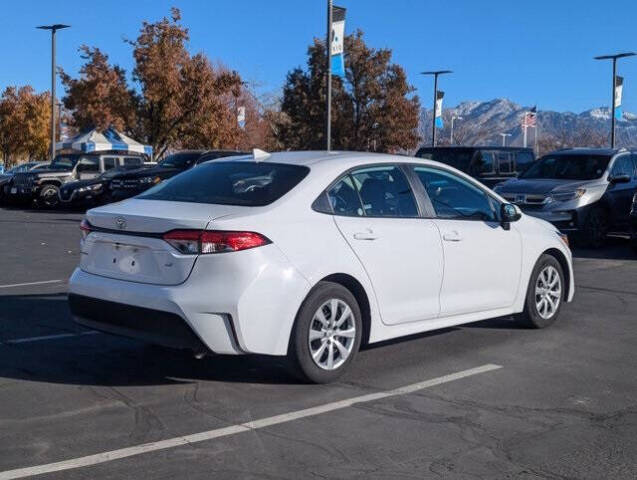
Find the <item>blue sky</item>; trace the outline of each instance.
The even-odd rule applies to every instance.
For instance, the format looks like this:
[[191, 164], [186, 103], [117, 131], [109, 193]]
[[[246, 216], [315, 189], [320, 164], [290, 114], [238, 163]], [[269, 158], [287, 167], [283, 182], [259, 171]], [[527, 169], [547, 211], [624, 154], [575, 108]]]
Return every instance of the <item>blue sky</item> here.
[[[537, 104], [540, 109], [581, 111], [610, 103], [610, 63], [591, 60], [594, 55], [637, 49], [637, 2], [633, 0], [538, 0], [526, 2], [506, 0], [336, 0], [337, 4], [348, 7], [346, 31], [362, 28], [371, 46], [392, 48], [395, 62], [404, 66], [423, 103], [430, 104], [432, 80], [418, 75], [421, 70], [447, 68], [456, 72], [441, 81], [441, 87], [446, 93], [445, 106], [454, 105], [463, 100], [487, 100], [502, 96], [525, 105]], [[173, 5], [182, 9], [183, 23], [191, 29], [190, 51], [200, 51], [238, 71], [248, 80], [257, 83], [261, 92], [278, 91], [291, 67], [305, 64], [307, 46], [314, 36], [323, 36], [325, 27], [325, 0], [319, 0], [140, 0], [92, 2], [69, 0], [57, 2], [35, 0], [2, 2], [3, 15], [0, 19], [0, 86], [30, 84], [39, 90], [49, 89], [50, 79], [50, 35], [33, 27], [45, 23], [68, 23], [73, 27], [58, 35], [58, 64], [74, 74], [82, 63], [76, 49], [83, 43], [103, 49], [113, 61], [130, 71], [132, 67], [131, 48], [122, 41], [124, 37], [135, 38], [143, 20], [154, 21], [167, 14]], [[636, 57], [622, 61], [618, 72], [625, 76], [624, 107], [626, 111], [637, 111], [637, 61]]]

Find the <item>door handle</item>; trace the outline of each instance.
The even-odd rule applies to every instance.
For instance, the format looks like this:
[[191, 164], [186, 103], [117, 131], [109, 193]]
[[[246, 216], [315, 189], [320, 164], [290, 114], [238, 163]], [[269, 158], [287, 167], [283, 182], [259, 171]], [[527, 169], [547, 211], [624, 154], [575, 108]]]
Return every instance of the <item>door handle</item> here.
[[359, 240], [375, 240], [379, 237], [370, 229], [367, 230], [363, 232], [357, 232], [353, 234], [353, 238]]
[[454, 242], [458, 242], [462, 240], [462, 238], [460, 234], [456, 231], [450, 231], [452, 232], [447, 232], [443, 234], [443, 239], [446, 241]]

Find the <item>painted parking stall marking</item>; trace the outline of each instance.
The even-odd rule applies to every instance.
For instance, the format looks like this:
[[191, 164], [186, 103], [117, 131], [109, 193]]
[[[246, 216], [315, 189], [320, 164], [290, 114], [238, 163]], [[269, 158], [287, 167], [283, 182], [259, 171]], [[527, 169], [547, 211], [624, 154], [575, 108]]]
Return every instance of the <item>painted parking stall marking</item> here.
[[65, 281], [61, 280], [48, 280], [44, 281], [40, 281], [21, 283], [14, 284], [0, 285], [0, 289], [13, 288], [28, 286], [44, 285], [49, 284], [53, 284], [62, 283]]
[[0, 472], [0, 480], [6, 480], [24, 478], [42, 474], [55, 472], [91, 466], [146, 453], [182, 446], [237, 434], [297, 420], [351, 407], [355, 405], [407, 394], [502, 368], [503, 367], [491, 363], [480, 366], [386, 391], [372, 393], [309, 408], [264, 418], [244, 423], [192, 434], [100, 453], [53, 463], [21, 468]]
[[97, 331], [85, 331], [87, 332], [69, 333], [55, 334], [39, 336], [23, 338], [0, 341], [0, 345], [5, 344], [9, 345], [16, 344], [20, 344], [27, 343], [50, 340], [55, 340], [59, 339], [75, 337], [79, 336], [92, 335], [102, 333]]

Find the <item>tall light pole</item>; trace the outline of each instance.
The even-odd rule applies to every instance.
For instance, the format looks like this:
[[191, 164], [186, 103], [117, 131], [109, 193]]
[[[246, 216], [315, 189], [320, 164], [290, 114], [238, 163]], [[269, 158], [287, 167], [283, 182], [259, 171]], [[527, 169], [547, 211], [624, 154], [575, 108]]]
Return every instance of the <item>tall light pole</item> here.
[[327, 0], [327, 24], [326, 47], [327, 54], [326, 59], [327, 92], [326, 125], [326, 150], [329, 152], [331, 148], [331, 107], [332, 81], [331, 62], [332, 64], [331, 56], [332, 31], [333, 17], [333, 4], [332, 0]]
[[626, 52], [613, 55], [605, 55], [594, 57], [594, 59], [599, 60], [612, 60], [612, 105], [610, 110], [611, 114], [611, 148], [615, 148], [615, 113], [616, 91], [616, 67], [617, 59], [627, 57], [633, 56], [637, 55], [636, 53], [632, 52]]
[[513, 134], [507, 133], [500, 133], [500, 136], [502, 136], [502, 145], [503, 147], [506, 146], [506, 138], [511, 136]]
[[454, 141], [453, 139], [454, 125], [454, 121], [457, 120], [463, 120], [463, 117], [459, 116], [456, 116], [452, 114], [451, 121], [450, 143], [450, 145], [453, 145]]
[[437, 90], [438, 76], [440, 75], [452, 73], [452, 71], [448, 70], [440, 70], [436, 71], [429, 71], [421, 72], [421, 74], [426, 75], [434, 75], [434, 83], [433, 106], [432, 133], [432, 147], [435, 147], [436, 143], [436, 124], [435, 126], [437, 103]]
[[51, 148], [50, 153], [52, 162], [55, 156], [55, 152], [56, 134], [55, 136], [56, 126], [55, 112], [56, 96], [55, 90], [56, 84], [56, 42], [55, 42], [57, 30], [65, 29], [70, 27], [69, 25], [59, 24], [52, 25], [35, 27], [38, 29], [49, 30], [51, 31], [51, 46], [52, 50], [51, 63]]

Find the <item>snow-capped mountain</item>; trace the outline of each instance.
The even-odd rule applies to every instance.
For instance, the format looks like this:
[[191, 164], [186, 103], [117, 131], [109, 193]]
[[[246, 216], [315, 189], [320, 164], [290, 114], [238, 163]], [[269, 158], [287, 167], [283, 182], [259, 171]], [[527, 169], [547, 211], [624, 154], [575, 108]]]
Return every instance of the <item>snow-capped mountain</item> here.
[[[511, 134], [507, 139], [507, 145], [523, 145], [523, 131], [521, 124], [525, 112], [529, 111], [530, 106], [522, 106], [507, 99], [495, 99], [487, 102], [465, 101], [452, 108], [443, 108], [444, 129], [438, 131], [438, 144], [449, 144], [451, 119], [454, 115], [454, 143], [466, 145], [501, 145], [502, 141], [501, 133]], [[609, 144], [610, 121], [610, 110], [606, 107], [599, 107], [578, 114], [571, 112], [558, 112], [539, 109], [537, 114], [538, 134], [538, 147], [542, 151], [571, 146], [605, 146]], [[617, 123], [617, 146], [637, 146], [637, 115], [626, 112]], [[425, 144], [431, 142], [431, 109], [423, 109], [421, 116], [421, 135]], [[535, 145], [535, 128], [527, 128], [527, 145], [531, 147]]]

